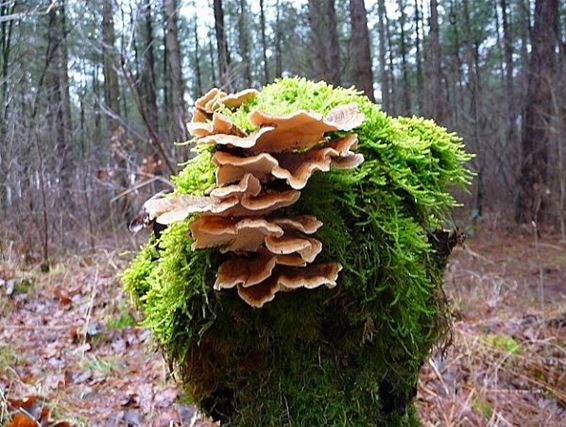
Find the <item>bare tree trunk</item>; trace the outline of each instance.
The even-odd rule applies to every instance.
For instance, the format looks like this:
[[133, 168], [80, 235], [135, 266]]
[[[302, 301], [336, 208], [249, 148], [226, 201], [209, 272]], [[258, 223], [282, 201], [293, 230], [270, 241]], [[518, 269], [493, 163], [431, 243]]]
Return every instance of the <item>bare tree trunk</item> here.
[[476, 165], [477, 177], [476, 195], [474, 205], [474, 219], [479, 219], [483, 214], [483, 208], [485, 192], [484, 184], [486, 159], [485, 149], [481, 148], [479, 131], [480, 127], [480, 109], [479, 105], [481, 98], [481, 91], [479, 73], [479, 50], [478, 45], [473, 36], [469, 4], [468, 0], [463, 0], [464, 27], [467, 71], [468, 85], [470, 92], [470, 101], [471, 121], [473, 140], [477, 156], [475, 160]]
[[277, 0], [276, 7], [276, 12], [275, 35], [275, 71], [276, 77], [282, 77], [282, 50], [281, 41], [282, 37], [281, 20], [281, 15], [280, 4], [279, 0]]
[[379, 19], [378, 23], [379, 41], [379, 54], [380, 74], [380, 78], [382, 101], [382, 107], [385, 112], [390, 113], [392, 112], [390, 96], [389, 76], [387, 71], [386, 56], [386, 38], [385, 34], [386, 30], [386, 17], [385, 0], [379, 0], [378, 11]]
[[143, 40], [144, 44], [143, 64], [141, 74], [142, 87], [143, 91], [141, 96], [142, 100], [146, 106], [149, 125], [153, 128], [155, 133], [159, 134], [159, 124], [157, 103], [156, 88], [155, 60], [154, 47], [155, 41], [153, 31], [153, 22], [151, 10], [151, 0], [144, 0], [142, 7], [144, 34]]
[[552, 111], [552, 83], [555, 66], [555, 48], [557, 39], [558, 21], [558, 0], [537, 0], [535, 6], [535, 22], [532, 37], [532, 49], [529, 67], [529, 80], [525, 118], [525, 128], [521, 144], [522, 148], [521, 166], [518, 183], [519, 187], [515, 215], [516, 220], [520, 223], [537, 222], [544, 221], [544, 215], [547, 207], [544, 199], [548, 184], [547, 168], [548, 164], [548, 146], [551, 130], [549, 124]]
[[224, 15], [222, 0], [214, 0], [214, 7], [215, 29], [217, 46], [218, 64], [218, 72], [220, 85], [225, 90], [231, 90], [232, 86], [229, 71], [229, 62], [227, 41], [225, 36]]
[[209, 60], [210, 70], [211, 76], [212, 86], [218, 86], [219, 84], [219, 80], [217, 79], [216, 72], [216, 67], [214, 59], [214, 54], [213, 41], [212, 43], [213, 38], [211, 34], [212, 34], [212, 29], [209, 30], [208, 39], [208, 50]]
[[505, 84], [506, 92], [507, 116], [507, 145], [510, 146], [515, 138], [515, 111], [514, 86], [513, 75], [514, 71], [513, 58], [513, 46], [511, 30], [507, 12], [507, 0], [500, 0], [500, 4], [502, 11], [503, 39], [505, 64]]
[[335, 85], [340, 85], [340, 57], [335, 8], [335, 0], [308, 0], [308, 13], [311, 38], [311, 50], [313, 57], [313, 63], [314, 67], [313, 74], [314, 78], [324, 80], [329, 83]]
[[422, 61], [421, 54], [421, 31], [422, 27], [421, 14], [420, 9], [419, 0], [415, 0], [414, 5], [415, 13], [414, 17], [415, 21], [415, 44], [416, 52], [415, 56], [416, 66], [416, 78], [417, 104], [417, 111], [420, 115], [424, 111], [424, 107], [423, 86], [424, 86], [423, 79]]
[[[0, 139], [4, 147], [8, 145], [7, 136], [7, 123], [9, 104], [7, 97], [8, 93], [8, 76], [10, 59], [10, 55], [12, 47], [12, 32], [14, 20], [0, 22], [0, 48], [1, 70], [1, 81], [0, 108]], [[0, 182], [4, 182], [4, 189], [0, 188], [0, 209], [7, 207], [10, 201], [8, 194], [10, 188], [8, 181], [8, 169], [6, 156], [0, 152]], [[13, 15], [16, 5], [15, 1], [9, 4], [5, 2], [0, 5], [0, 16]]]
[[397, 115], [397, 94], [395, 77], [394, 68], [394, 55], [390, 23], [388, 16], [385, 13], [386, 29], [386, 33], [388, 44], [389, 58], [388, 56], [389, 68], [389, 74], [391, 91], [390, 100], [390, 111], [387, 112], [392, 115]]
[[163, 13], [165, 21], [165, 46], [167, 53], [167, 78], [169, 82], [171, 91], [170, 96], [171, 109], [173, 113], [171, 124], [171, 135], [174, 141], [185, 141], [188, 137], [186, 126], [187, 118], [184, 99], [185, 89], [182, 71], [182, 67], [178, 35], [177, 20], [177, 9], [176, 0], [163, 0]]
[[200, 59], [200, 45], [198, 33], [197, 18], [196, 14], [194, 18], [193, 35], [193, 40], [195, 49], [194, 56], [194, 62], [196, 82], [196, 88], [195, 99], [203, 94], [204, 90], [203, 87], [201, 66]]
[[406, 115], [411, 114], [411, 91], [407, 55], [407, 49], [405, 25], [406, 23], [405, 5], [405, 0], [399, 0], [398, 4], [400, 12], [400, 16], [399, 20], [400, 30], [401, 69], [402, 73], [402, 90], [403, 108], [402, 113]]
[[366, 10], [364, 0], [350, 0], [351, 36], [351, 50], [353, 58], [354, 78], [354, 82], [358, 89], [362, 90], [367, 97], [374, 102], [373, 77], [372, 63], [371, 59], [369, 37]]
[[430, 0], [430, 37], [431, 73], [430, 77], [432, 89], [431, 91], [432, 103], [432, 116], [438, 123], [443, 124], [445, 119], [445, 110], [442, 86], [442, 68], [441, 51], [439, 30], [438, 17], [438, 4], [437, 0]]
[[116, 54], [114, 44], [115, 40], [113, 20], [113, 15], [112, 0], [103, 0], [102, 12], [103, 50], [103, 72], [104, 78], [105, 102], [107, 107], [111, 113], [108, 117], [108, 127], [112, 130], [120, 124], [117, 118], [120, 114], [121, 110], [120, 105], [120, 94], [118, 78], [114, 65]]
[[[125, 132], [123, 128], [120, 124], [119, 118], [121, 113], [120, 98], [120, 91], [117, 72], [116, 73], [115, 64], [119, 63], [114, 44], [115, 40], [113, 18], [112, 0], [104, 0], [102, 9], [103, 35], [103, 69], [105, 98], [106, 108], [110, 111], [107, 115], [107, 121], [111, 136], [110, 139], [110, 147], [116, 166], [115, 182], [117, 186], [115, 191], [117, 195], [129, 187], [128, 175], [128, 168], [125, 147]], [[117, 203], [117, 210], [121, 217], [127, 220], [129, 219], [131, 206], [127, 198], [121, 198]]]
[[260, 19], [261, 35], [263, 67], [263, 84], [267, 84], [269, 80], [268, 64], [267, 59], [267, 50], [266, 33], [266, 29], [264, 7], [264, 0], [260, 0]]
[[[242, 59], [243, 64], [244, 85], [248, 88], [252, 86], [251, 68], [250, 52], [248, 32], [247, 21], [246, 17], [248, 13], [247, 4], [246, 0], [239, 0], [239, 18], [238, 22], [239, 44], [240, 55]], [[263, 12], [263, 1], [262, 4], [261, 2]]]

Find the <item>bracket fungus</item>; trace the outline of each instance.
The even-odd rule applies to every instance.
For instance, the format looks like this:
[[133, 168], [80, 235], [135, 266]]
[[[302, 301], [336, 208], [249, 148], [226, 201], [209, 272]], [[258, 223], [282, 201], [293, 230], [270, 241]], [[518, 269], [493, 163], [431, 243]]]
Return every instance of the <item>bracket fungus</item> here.
[[247, 90], [232, 95], [215, 88], [196, 101], [190, 126], [195, 155], [172, 180], [176, 187], [172, 194], [156, 196], [146, 202], [143, 224], [160, 223], [123, 276], [124, 285], [143, 314], [144, 321], [173, 365], [188, 396], [200, 409], [224, 425], [245, 427], [295, 425], [409, 426], [419, 424], [413, 403], [420, 369], [435, 346], [443, 346], [449, 334], [448, 307], [442, 291], [442, 277], [450, 247], [439, 249], [430, 236], [438, 235], [456, 202], [449, 190], [451, 186], [467, 187], [472, 176], [465, 166], [470, 158], [458, 137], [426, 119], [387, 116], [379, 107], [353, 89], [339, 88], [298, 78], [282, 79], [257, 91]]
[[[334, 163], [341, 168], [354, 168], [361, 164], [363, 156], [354, 152], [358, 142], [354, 129], [362, 124], [364, 116], [354, 103], [334, 108], [326, 115], [304, 110], [289, 114], [276, 115], [254, 110], [249, 113], [247, 120], [258, 129], [248, 135], [219, 111], [223, 108], [235, 108], [257, 96], [257, 91], [249, 90], [230, 95], [214, 88], [195, 102], [195, 114], [189, 128], [196, 144], [212, 144], [215, 151], [214, 161], [218, 167], [216, 174], [216, 185], [205, 196], [197, 197], [181, 195], [150, 199], [143, 205], [150, 219], [162, 224], [168, 224], [189, 219], [193, 250], [216, 247], [223, 253], [230, 252], [235, 254], [219, 267], [214, 289], [219, 290], [237, 286], [240, 297], [251, 306], [258, 308], [271, 301], [279, 290], [288, 291], [302, 287], [312, 289], [322, 285], [332, 287], [342, 266], [338, 263], [312, 264], [323, 248], [321, 241], [306, 235], [314, 233], [324, 224], [306, 212], [302, 216], [269, 218], [274, 212], [297, 203], [302, 190], [315, 171], [328, 172]], [[278, 190], [271, 190], [268, 186], [279, 180], [283, 181]], [[258, 252], [257, 256], [252, 258], [240, 256], [247, 252]], [[341, 136], [330, 138], [328, 134], [342, 131]], [[272, 273], [277, 265], [277, 274]]]

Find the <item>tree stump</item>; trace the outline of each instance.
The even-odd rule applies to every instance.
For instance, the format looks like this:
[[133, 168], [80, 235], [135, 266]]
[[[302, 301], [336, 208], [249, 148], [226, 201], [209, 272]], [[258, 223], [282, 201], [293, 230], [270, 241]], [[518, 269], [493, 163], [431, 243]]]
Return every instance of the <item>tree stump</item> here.
[[358, 92], [298, 79], [282, 79], [258, 92], [248, 90], [232, 96], [213, 90], [197, 102], [190, 130], [197, 138], [198, 154], [174, 180], [176, 188], [173, 196], [146, 202], [147, 219], [167, 226], [145, 244], [122, 278], [168, 360], [177, 368], [182, 385], [191, 400], [223, 425], [246, 426], [317, 425], [410, 425], [418, 422], [413, 405], [419, 371], [433, 348], [445, 341], [449, 328], [446, 302], [441, 287], [446, 259], [455, 240], [443, 231], [445, 217], [456, 202], [448, 191], [450, 185], [467, 186], [471, 176], [464, 164], [470, 159], [459, 138], [430, 121], [417, 118], [391, 118]]

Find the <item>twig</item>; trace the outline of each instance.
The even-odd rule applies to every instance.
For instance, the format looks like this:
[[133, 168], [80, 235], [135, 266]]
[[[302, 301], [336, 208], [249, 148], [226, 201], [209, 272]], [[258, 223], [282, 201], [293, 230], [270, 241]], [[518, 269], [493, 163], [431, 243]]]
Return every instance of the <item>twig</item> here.
[[174, 188], [174, 185], [168, 180], [160, 176], [155, 176], [150, 179], [140, 183], [120, 193], [111, 199], [110, 202], [112, 203], [119, 199], [120, 198], [145, 186], [154, 182], [155, 181], [159, 181], [164, 183]]

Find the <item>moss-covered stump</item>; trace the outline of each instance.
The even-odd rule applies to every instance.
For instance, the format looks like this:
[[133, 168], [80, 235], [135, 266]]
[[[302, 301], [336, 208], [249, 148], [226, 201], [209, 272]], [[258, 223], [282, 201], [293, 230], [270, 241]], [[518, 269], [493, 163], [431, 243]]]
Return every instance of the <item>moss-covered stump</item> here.
[[[415, 118], [391, 118], [357, 92], [299, 79], [284, 79], [264, 88], [255, 99], [235, 109], [222, 104], [216, 108], [246, 133], [254, 130], [247, 117], [252, 110], [279, 115], [304, 110], [327, 114], [337, 106], [355, 103], [366, 118], [356, 130], [359, 142], [357, 150], [366, 160], [354, 169], [314, 173], [302, 190], [298, 202], [282, 210], [286, 215], [312, 214], [324, 224], [314, 235], [323, 245], [316, 262], [339, 263], [342, 267], [335, 287], [280, 292], [260, 309], [251, 307], [233, 290], [214, 291], [217, 269], [227, 257], [215, 248], [192, 250], [189, 224], [194, 217], [170, 225], [145, 245], [122, 277], [126, 287], [142, 312], [146, 323], [170, 360], [177, 365], [183, 387], [194, 402], [223, 425], [245, 426], [322, 425], [409, 425], [418, 423], [412, 403], [420, 368], [433, 347], [444, 340], [449, 328], [441, 285], [446, 250], [439, 255], [431, 241], [431, 232], [442, 227], [446, 214], [456, 203], [447, 190], [450, 185], [466, 186], [471, 176], [464, 166], [468, 158], [458, 137], [426, 120]], [[212, 161], [213, 149], [204, 147], [174, 180], [177, 194], [203, 195], [215, 181], [215, 165]]]

